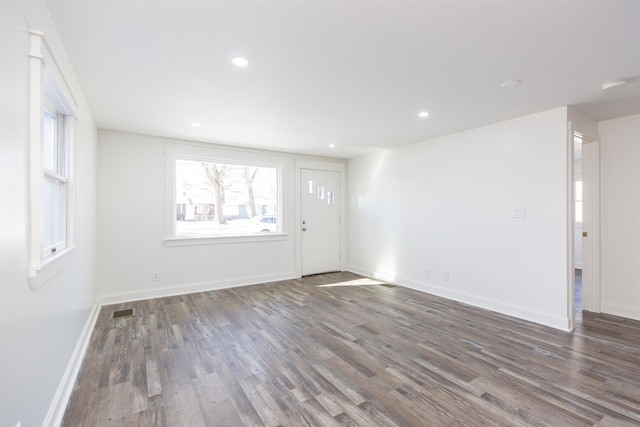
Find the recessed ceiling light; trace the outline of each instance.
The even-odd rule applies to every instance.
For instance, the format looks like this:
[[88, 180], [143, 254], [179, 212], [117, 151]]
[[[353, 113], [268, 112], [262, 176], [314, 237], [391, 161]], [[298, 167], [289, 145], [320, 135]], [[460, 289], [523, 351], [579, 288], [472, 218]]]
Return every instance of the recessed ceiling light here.
[[618, 79], [620, 80], [614, 80], [607, 82], [602, 85], [602, 91], [617, 87], [624, 86], [627, 84], [627, 80], [623, 79]]
[[334, 144], [329, 144], [329, 148], [335, 148], [336, 145]]
[[425, 118], [429, 116], [429, 112], [425, 111], [423, 111], [418, 113], [418, 117], [423, 118]]
[[504, 81], [501, 85], [502, 88], [509, 88], [517, 86], [521, 84], [522, 82], [521, 80], [513, 79], [515, 80], [510, 80]]
[[231, 63], [236, 66], [239, 67], [245, 67], [249, 65], [249, 60], [246, 58], [238, 56], [231, 58]]
[[201, 124], [197, 122], [192, 122], [190, 125], [193, 127], [197, 128], [201, 127]]

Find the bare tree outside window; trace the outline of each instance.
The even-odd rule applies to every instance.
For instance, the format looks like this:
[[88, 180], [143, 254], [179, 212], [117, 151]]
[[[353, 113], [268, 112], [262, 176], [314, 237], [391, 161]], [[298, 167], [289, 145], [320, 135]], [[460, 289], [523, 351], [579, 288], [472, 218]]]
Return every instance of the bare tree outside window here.
[[253, 187], [253, 183], [260, 168], [254, 167], [255, 168], [247, 167], [243, 167], [243, 177], [245, 181], [247, 187], [247, 191], [249, 198], [249, 207], [251, 216], [255, 216], [256, 212], [255, 197]]
[[251, 234], [269, 231], [278, 231], [278, 169], [271, 167], [178, 159], [176, 163], [176, 235], [196, 235], [205, 236], [237, 234]]
[[226, 175], [227, 167], [226, 165], [218, 165], [214, 163], [202, 163], [202, 167], [211, 186], [215, 197], [214, 210], [215, 208], [215, 221], [219, 224], [224, 224], [226, 221], [223, 208], [223, 196], [224, 180]]

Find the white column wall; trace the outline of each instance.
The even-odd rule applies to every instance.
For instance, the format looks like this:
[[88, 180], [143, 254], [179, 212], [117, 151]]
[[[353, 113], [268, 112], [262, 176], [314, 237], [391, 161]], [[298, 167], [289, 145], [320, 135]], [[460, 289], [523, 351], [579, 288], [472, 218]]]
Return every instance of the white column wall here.
[[[567, 107], [552, 110], [351, 160], [348, 164], [348, 256], [350, 269], [421, 290], [562, 329], [568, 329], [567, 287], [568, 256], [567, 203], [568, 170], [567, 149]], [[526, 209], [526, 219], [513, 219], [513, 210], [521, 207]]]
[[640, 194], [637, 187], [640, 182], [640, 114], [626, 117], [599, 122], [601, 158], [601, 310], [606, 313], [640, 320]]

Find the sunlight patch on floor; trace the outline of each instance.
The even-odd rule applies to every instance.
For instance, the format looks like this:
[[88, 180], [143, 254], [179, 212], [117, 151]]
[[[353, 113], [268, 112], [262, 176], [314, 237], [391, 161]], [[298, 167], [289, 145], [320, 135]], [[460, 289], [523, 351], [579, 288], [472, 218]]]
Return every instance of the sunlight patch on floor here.
[[361, 278], [363, 279], [358, 279], [342, 282], [328, 284], [322, 285], [317, 285], [317, 287], [328, 287], [349, 286], [360, 286], [377, 285], [386, 284], [386, 282], [381, 281], [369, 278]]

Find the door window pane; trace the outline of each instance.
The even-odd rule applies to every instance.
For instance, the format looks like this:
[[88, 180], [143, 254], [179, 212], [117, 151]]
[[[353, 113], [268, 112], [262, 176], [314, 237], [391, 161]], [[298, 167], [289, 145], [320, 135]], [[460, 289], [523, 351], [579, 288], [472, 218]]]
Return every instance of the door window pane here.
[[334, 205], [335, 203], [335, 193], [332, 191], [328, 192], [327, 193], [327, 201], [328, 205]]

